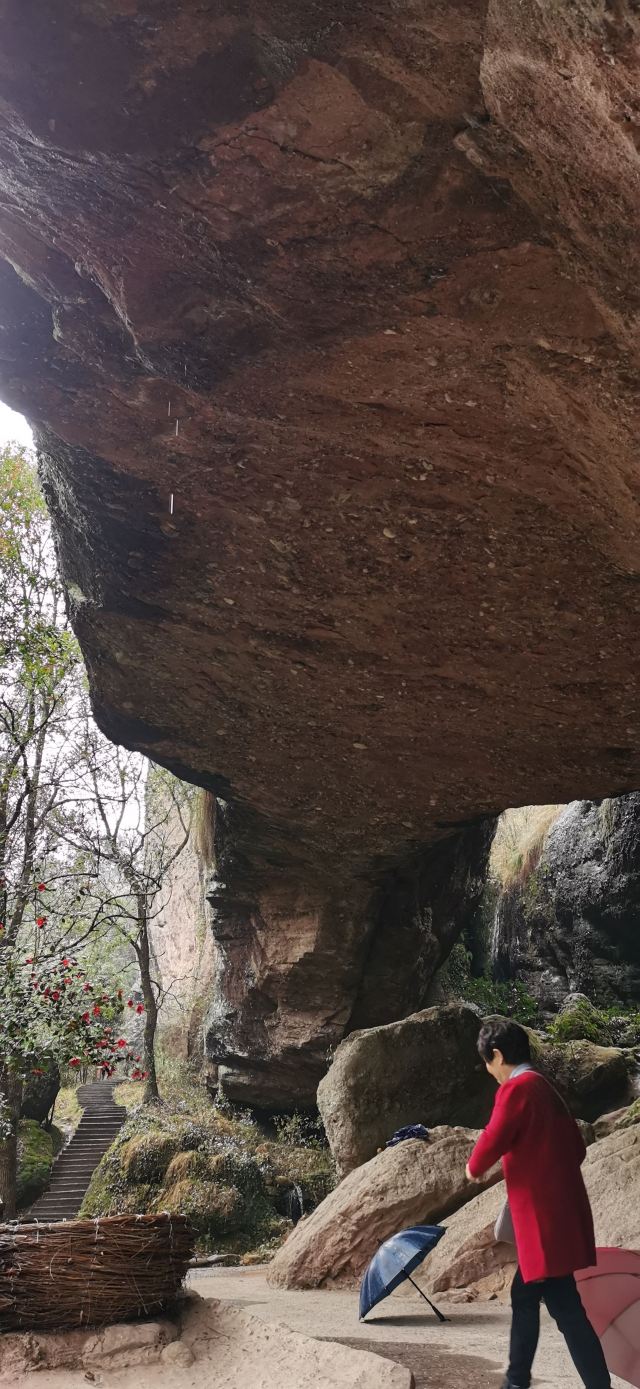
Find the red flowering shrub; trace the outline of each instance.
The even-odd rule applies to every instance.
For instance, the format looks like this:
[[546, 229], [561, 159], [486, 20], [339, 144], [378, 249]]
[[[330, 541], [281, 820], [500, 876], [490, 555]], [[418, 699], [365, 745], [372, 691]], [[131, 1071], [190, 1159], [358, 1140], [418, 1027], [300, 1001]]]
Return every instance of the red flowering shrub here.
[[[114, 1039], [112, 1021], [120, 1018], [123, 1006], [122, 988], [107, 989], [102, 981], [92, 981], [79, 961], [66, 956], [51, 960], [46, 937], [38, 935], [36, 952], [25, 956], [14, 946], [10, 951], [0, 943], [0, 1054], [13, 1072], [24, 1077], [42, 1069], [33, 1063], [51, 1060], [74, 1069], [98, 1067], [104, 1076], [115, 1075], [116, 1065], [124, 1076], [135, 1073], [135, 1079], [146, 1079], [146, 1073], [140, 1070], [133, 1050], [125, 1038]], [[0, 1095], [0, 1140], [8, 1129]], [[34, 927], [44, 930], [48, 918], [34, 915]], [[45, 891], [45, 884], [38, 884], [38, 891]]]

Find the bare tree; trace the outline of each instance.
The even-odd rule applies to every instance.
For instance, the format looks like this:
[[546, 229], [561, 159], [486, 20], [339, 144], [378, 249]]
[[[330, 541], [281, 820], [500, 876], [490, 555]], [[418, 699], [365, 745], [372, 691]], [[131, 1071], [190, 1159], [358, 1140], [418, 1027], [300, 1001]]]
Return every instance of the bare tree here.
[[[143, 1063], [146, 1073], [145, 1101], [159, 1099], [155, 1058], [155, 1044], [159, 1011], [169, 991], [156, 976], [151, 937], [152, 924], [162, 910], [163, 892], [173, 867], [189, 840], [194, 790], [167, 773], [156, 769], [150, 791], [147, 761], [140, 755], [109, 744], [98, 731], [87, 708], [83, 725], [75, 744], [77, 777], [85, 785], [73, 812], [67, 812], [65, 834], [67, 844], [88, 861], [93, 857], [96, 868], [89, 881], [89, 892], [100, 897], [101, 931], [110, 931], [133, 950], [139, 972], [144, 1011]], [[111, 900], [107, 902], [106, 884], [111, 884]]]

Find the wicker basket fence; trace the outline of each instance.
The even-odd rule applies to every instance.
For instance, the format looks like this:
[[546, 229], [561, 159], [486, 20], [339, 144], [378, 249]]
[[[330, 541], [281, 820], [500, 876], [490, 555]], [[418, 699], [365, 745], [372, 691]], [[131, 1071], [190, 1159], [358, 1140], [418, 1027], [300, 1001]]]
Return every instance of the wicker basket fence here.
[[43, 1224], [0, 1226], [0, 1330], [73, 1328], [109, 1324], [157, 1314], [174, 1302], [193, 1254], [193, 1235], [185, 1216], [164, 1214], [114, 1217]]

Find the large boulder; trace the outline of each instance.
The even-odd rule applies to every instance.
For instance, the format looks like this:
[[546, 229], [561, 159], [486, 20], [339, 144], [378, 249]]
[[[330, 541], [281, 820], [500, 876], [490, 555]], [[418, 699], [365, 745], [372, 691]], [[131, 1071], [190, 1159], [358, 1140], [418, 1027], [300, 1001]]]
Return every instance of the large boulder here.
[[478, 1016], [473, 1009], [462, 1005], [428, 1008], [396, 1023], [353, 1033], [338, 1047], [331, 1067], [318, 1089], [318, 1104], [339, 1173], [343, 1175], [372, 1157], [399, 1128], [418, 1121], [429, 1128], [442, 1124], [483, 1125], [490, 1111], [493, 1087], [477, 1054]]
[[552, 1043], [542, 1040], [535, 1034], [531, 1034], [533, 1060], [538, 1068], [559, 1090], [576, 1118], [591, 1122], [615, 1105], [623, 1102], [629, 1091], [629, 1070], [626, 1055], [617, 1048], [600, 1046], [586, 1040], [563, 1043]]
[[[379, 1245], [392, 1234], [415, 1223], [434, 1223], [472, 1199], [478, 1188], [466, 1179], [465, 1167], [478, 1131], [459, 1127], [434, 1129], [428, 1142], [410, 1139], [384, 1151], [351, 1172], [308, 1218], [300, 1222], [276, 1255], [269, 1271], [269, 1281], [276, 1286], [304, 1288], [350, 1283], [359, 1278]], [[497, 1169], [487, 1184], [498, 1179]]]
[[[485, 1191], [446, 1221], [448, 1234], [434, 1251], [420, 1276], [423, 1286], [435, 1292], [456, 1292], [468, 1297], [487, 1297], [507, 1291], [515, 1265], [515, 1251], [512, 1245], [494, 1243], [493, 1225], [505, 1197], [504, 1182]], [[640, 1248], [640, 1123], [617, 1131], [590, 1147], [583, 1168], [583, 1172], [594, 1215], [596, 1241], [599, 1245]]]

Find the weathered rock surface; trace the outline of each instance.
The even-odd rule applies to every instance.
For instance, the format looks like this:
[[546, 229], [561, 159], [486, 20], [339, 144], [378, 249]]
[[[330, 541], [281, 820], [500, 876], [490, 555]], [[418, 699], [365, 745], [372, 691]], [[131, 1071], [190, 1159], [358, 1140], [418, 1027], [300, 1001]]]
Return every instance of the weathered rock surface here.
[[98, 1332], [0, 1337], [0, 1385], [14, 1389], [18, 1381], [23, 1389], [59, 1389], [63, 1369], [65, 1387], [86, 1389], [87, 1380], [108, 1384], [109, 1389], [192, 1389], [196, 1383], [216, 1383], [228, 1389], [245, 1389], [248, 1385], [268, 1389], [412, 1389], [413, 1380], [410, 1371], [381, 1357], [326, 1340], [314, 1340], [278, 1324], [268, 1324], [228, 1304], [190, 1295], [175, 1323], [163, 1322], [137, 1326], [114, 1326]]
[[306, 1288], [352, 1283], [360, 1277], [379, 1245], [397, 1231], [417, 1223], [435, 1223], [473, 1198], [478, 1189], [465, 1178], [465, 1168], [478, 1132], [458, 1127], [438, 1127], [431, 1131], [430, 1141], [408, 1140], [384, 1151], [351, 1172], [308, 1218], [299, 1222], [269, 1267], [268, 1281], [277, 1287]]
[[[205, 892], [208, 867], [198, 847], [198, 830], [200, 808], [196, 807], [191, 834], [188, 841], [171, 865], [165, 877], [149, 929], [155, 976], [161, 985], [164, 995], [161, 1022], [162, 1030], [171, 1029], [171, 1048], [175, 1055], [202, 1057], [204, 1020], [210, 1001], [214, 979], [214, 947]], [[184, 840], [184, 830], [177, 811], [163, 795], [162, 781], [152, 772], [147, 783], [148, 804], [152, 797], [158, 822], [163, 824], [163, 836], [171, 852], [177, 852]]]
[[[423, 1286], [437, 1293], [459, 1288], [474, 1296], [490, 1296], [501, 1293], [509, 1287], [515, 1264], [513, 1247], [493, 1241], [493, 1225], [506, 1195], [503, 1182], [486, 1191], [446, 1221], [447, 1235], [433, 1252], [419, 1277]], [[640, 1125], [636, 1123], [633, 1127], [614, 1133], [598, 1142], [589, 1149], [583, 1168], [583, 1173], [593, 1211], [597, 1245], [640, 1248]]]
[[343, 1175], [372, 1157], [400, 1127], [419, 1122], [430, 1128], [446, 1123], [475, 1125], [484, 1123], [491, 1110], [494, 1086], [478, 1056], [476, 1045], [480, 1022], [474, 1010], [465, 1006], [454, 1005], [423, 1010], [398, 1023], [355, 1033], [342, 1042], [318, 1091], [318, 1103], [338, 1171]]
[[[371, 938], [370, 895], [421, 860], [424, 846], [503, 806], [630, 791], [640, 783], [636, 714], [640, 540], [637, 458], [638, 180], [637, 44], [640, 21], [631, 0], [543, 6], [535, 0], [383, 0], [374, 8], [326, 0], [204, 7], [195, 0], [63, 0], [55, 7], [5, 0], [0, 64], [0, 302], [0, 392], [36, 424], [74, 620], [87, 660], [96, 714], [105, 731], [211, 789], [232, 806], [233, 872], [222, 877], [232, 922], [289, 918], [324, 970], [336, 967], [336, 1023], [320, 1029], [340, 1036], [358, 989], [343, 985]], [[259, 1052], [241, 1017], [240, 1037], [225, 1036], [232, 1071], [248, 1071]]]
[[[432, 978], [461, 931], [472, 922], [480, 902], [493, 824], [487, 820], [416, 857], [409, 865], [385, 875], [378, 890], [365, 882], [337, 891], [323, 903], [302, 888], [294, 901], [289, 886], [263, 893], [259, 901], [236, 900], [228, 879], [213, 883], [210, 894], [215, 950], [213, 999], [207, 1022], [207, 1051], [219, 1068], [220, 1087], [228, 1099], [272, 1110], [315, 1105], [318, 1083], [326, 1072], [331, 1050], [354, 1028], [388, 1023], [424, 1006]], [[225, 872], [226, 847], [218, 815], [218, 873]]]
[[629, 1110], [633, 1106], [624, 1106], [601, 1116], [595, 1122], [593, 1126], [596, 1141], [609, 1136], [620, 1127], [628, 1114]]
[[574, 801], [566, 807], [548, 831], [539, 864], [522, 885], [511, 891], [499, 907], [496, 960], [499, 975], [522, 977], [544, 1007], [557, 1008], [569, 994], [584, 994], [607, 1003], [636, 1003], [640, 993], [640, 937], [637, 926], [640, 903], [640, 793], [599, 801]]

